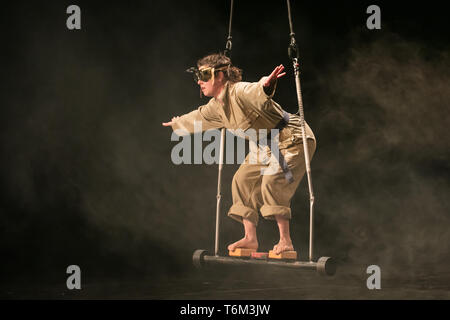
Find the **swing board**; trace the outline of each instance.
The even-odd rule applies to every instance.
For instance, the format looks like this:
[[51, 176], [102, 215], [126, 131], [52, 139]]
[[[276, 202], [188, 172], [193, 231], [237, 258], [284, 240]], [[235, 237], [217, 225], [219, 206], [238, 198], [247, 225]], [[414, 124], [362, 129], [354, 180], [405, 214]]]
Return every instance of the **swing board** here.
[[254, 259], [264, 260], [266, 259], [289, 260], [296, 260], [297, 258], [297, 252], [295, 251], [285, 251], [279, 254], [277, 254], [272, 250], [271, 249], [268, 253], [266, 252], [258, 252], [254, 249], [241, 248], [237, 248], [233, 251], [229, 251], [229, 256], [234, 257], [250, 257]]

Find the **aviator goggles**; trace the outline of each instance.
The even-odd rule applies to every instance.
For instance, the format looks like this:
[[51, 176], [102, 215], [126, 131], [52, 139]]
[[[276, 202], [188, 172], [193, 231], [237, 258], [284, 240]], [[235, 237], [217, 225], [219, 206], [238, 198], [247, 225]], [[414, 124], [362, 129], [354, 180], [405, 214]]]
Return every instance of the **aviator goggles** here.
[[185, 71], [192, 73], [194, 78], [195, 83], [196, 82], [201, 81], [206, 82], [210, 80], [211, 78], [214, 79], [214, 74], [218, 71], [224, 70], [228, 68], [228, 66], [225, 66], [217, 68], [211, 67], [202, 67], [199, 69], [195, 67], [191, 67]]

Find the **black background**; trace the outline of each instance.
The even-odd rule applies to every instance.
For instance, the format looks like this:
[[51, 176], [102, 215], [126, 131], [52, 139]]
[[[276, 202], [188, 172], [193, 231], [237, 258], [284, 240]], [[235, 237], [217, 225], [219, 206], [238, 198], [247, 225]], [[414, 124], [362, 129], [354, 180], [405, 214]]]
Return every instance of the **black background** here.
[[[67, 265], [79, 265], [87, 279], [141, 277], [148, 276], [161, 281], [169, 277], [191, 275], [191, 253], [198, 248], [213, 250], [216, 196], [217, 165], [172, 165], [170, 154], [175, 142], [170, 141], [171, 129], [160, 124], [188, 112], [207, 102], [206, 98], [200, 99], [198, 87], [184, 70], [195, 64], [198, 58], [224, 49], [227, 34], [229, 1], [76, 1], [81, 10], [82, 30], [67, 30], [66, 25], [68, 2], [27, 1], [6, 4], [2, 10], [2, 84], [0, 164], [0, 221], [1, 279], [5, 282], [65, 283]], [[373, 1], [292, 1], [294, 28], [301, 55], [302, 85], [306, 119], [317, 137], [318, 147], [311, 165], [316, 199], [316, 256], [334, 256], [340, 263], [366, 266], [375, 264], [392, 277], [414, 278], [417, 274], [446, 272], [449, 261], [450, 184], [449, 179], [450, 128], [449, 105], [449, 48], [447, 19], [443, 2]], [[287, 53], [289, 34], [286, 3], [282, 1], [235, 1], [232, 62], [243, 69], [245, 81], [256, 81], [282, 62], [289, 73], [279, 84], [275, 99], [290, 113], [297, 112], [294, 77]], [[302, 259], [307, 259], [308, 239], [308, 191], [305, 177], [292, 201], [292, 237]], [[228, 218], [222, 218], [221, 251], [242, 235], [241, 226]], [[276, 225], [262, 220], [258, 230], [261, 248], [267, 250], [277, 241]], [[222, 211], [226, 212], [231, 204], [230, 182], [238, 165], [227, 165], [224, 170]], [[382, 30], [368, 30], [366, 7], [377, 3], [381, 8]]]

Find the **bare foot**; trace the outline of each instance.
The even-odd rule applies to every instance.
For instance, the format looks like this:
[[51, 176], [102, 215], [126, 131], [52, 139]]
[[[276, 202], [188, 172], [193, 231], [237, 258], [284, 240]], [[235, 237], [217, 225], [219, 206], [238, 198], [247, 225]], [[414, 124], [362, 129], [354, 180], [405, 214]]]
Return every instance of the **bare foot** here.
[[233, 243], [228, 246], [228, 250], [233, 251], [237, 248], [257, 249], [258, 247], [258, 243], [257, 239], [252, 239], [245, 237], [244, 238], [238, 241]]
[[279, 243], [277, 244], [273, 247], [273, 251], [277, 254], [280, 254], [281, 252], [288, 251], [294, 251], [294, 248], [291, 240], [280, 239]]

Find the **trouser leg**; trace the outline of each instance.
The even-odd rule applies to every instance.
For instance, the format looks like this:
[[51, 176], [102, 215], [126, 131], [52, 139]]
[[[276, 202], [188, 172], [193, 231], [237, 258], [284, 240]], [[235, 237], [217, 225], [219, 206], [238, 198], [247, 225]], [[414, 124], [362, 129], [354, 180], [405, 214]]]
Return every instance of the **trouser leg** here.
[[234, 176], [232, 182], [232, 192], [233, 204], [228, 212], [228, 216], [240, 222], [244, 218], [249, 220], [256, 225], [258, 224], [258, 211], [262, 204], [261, 187], [262, 176], [261, 175], [261, 165], [257, 164], [249, 164], [247, 155], [246, 161], [239, 167]]
[[[296, 190], [306, 171], [303, 144], [294, 144], [285, 149], [280, 149], [294, 177], [294, 182], [290, 183], [285, 179], [285, 175], [281, 168], [274, 174], [262, 176], [261, 189], [263, 204], [260, 209], [262, 216], [267, 219], [274, 220], [276, 216], [286, 219], [291, 219], [291, 207], [290, 209], [291, 200], [296, 191]], [[315, 151], [316, 145], [314, 140], [308, 138], [308, 149], [311, 160]]]

